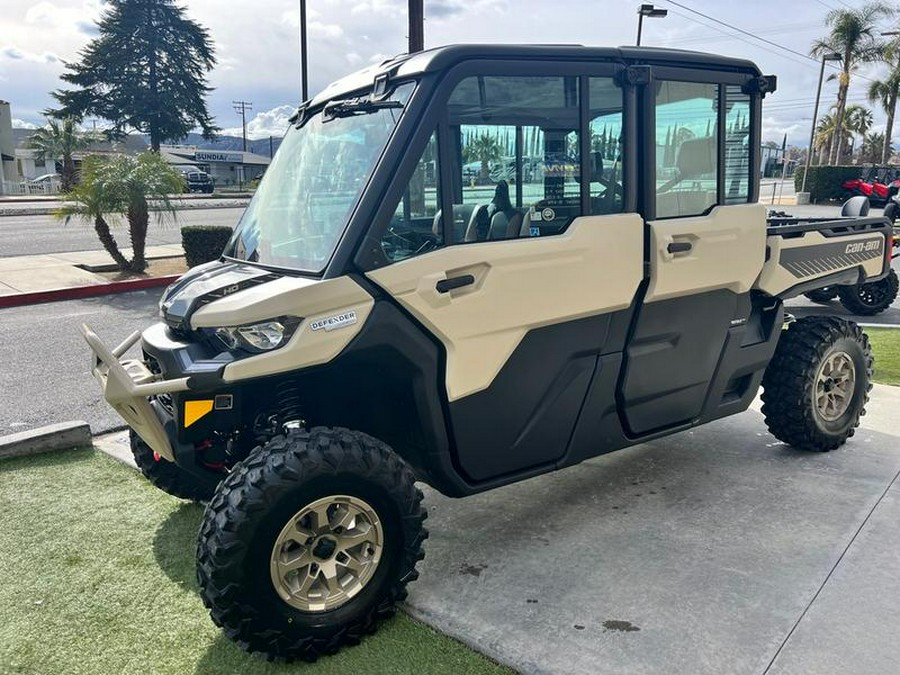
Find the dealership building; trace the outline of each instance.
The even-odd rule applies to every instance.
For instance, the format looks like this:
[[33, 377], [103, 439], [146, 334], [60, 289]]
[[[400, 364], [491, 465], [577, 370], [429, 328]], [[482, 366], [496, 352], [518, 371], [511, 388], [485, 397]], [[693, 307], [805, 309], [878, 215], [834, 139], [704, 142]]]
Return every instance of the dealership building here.
[[180, 170], [198, 169], [209, 174], [216, 186], [238, 185], [252, 180], [261, 176], [271, 161], [269, 157], [248, 152], [236, 151], [207, 150], [199, 149], [194, 146], [178, 145], [163, 145], [160, 149], [161, 156], [168, 162]]

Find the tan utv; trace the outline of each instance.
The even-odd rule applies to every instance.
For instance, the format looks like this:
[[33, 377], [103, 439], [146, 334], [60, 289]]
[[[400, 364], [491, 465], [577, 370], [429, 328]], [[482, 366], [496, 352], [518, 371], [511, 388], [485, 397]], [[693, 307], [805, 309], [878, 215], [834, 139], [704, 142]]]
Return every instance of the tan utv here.
[[[776, 84], [747, 60], [664, 49], [473, 45], [445, 47], [384, 62], [338, 81], [304, 104], [219, 261], [193, 269], [169, 288], [160, 301], [161, 321], [110, 350], [85, 326], [104, 395], [131, 427], [134, 455], [146, 478], [174, 495], [208, 502], [197, 544], [200, 593], [215, 623], [244, 648], [274, 657], [312, 659], [358, 641], [401, 602], [423, 556], [425, 510], [416, 480], [454, 498], [488, 490], [746, 410], [762, 383], [765, 420], [776, 438], [815, 452], [836, 449], [853, 434], [868, 398], [872, 360], [867, 338], [854, 323], [834, 318], [801, 319], [786, 325], [782, 299], [822, 287], [877, 280], [887, 274], [890, 226], [883, 217], [767, 222], [766, 208], [758, 204], [762, 99]], [[122, 359], [132, 345], [139, 345], [139, 359]]]

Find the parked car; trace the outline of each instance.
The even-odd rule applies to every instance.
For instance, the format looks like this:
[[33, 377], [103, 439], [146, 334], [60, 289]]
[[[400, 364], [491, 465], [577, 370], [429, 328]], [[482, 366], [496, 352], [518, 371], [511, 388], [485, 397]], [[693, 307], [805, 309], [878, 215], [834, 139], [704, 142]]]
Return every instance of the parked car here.
[[214, 184], [211, 177], [206, 173], [202, 171], [190, 171], [184, 173], [186, 184], [186, 191], [192, 193], [197, 192], [209, 194], [213, 192]]

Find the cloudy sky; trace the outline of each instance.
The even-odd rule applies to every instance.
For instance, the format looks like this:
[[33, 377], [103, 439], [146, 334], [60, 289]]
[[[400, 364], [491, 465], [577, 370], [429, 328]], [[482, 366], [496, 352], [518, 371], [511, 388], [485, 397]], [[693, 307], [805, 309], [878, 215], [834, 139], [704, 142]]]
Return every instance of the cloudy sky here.
[[[788, 5], [784, 0], [679, 0], [680, 7], [664, 0], [655, 3], [670, 10], [667, 18], [645, 20], [643, 44], [716, 52], [754, 60], [765, 72], [779, 75], [779, 92], [765, 101], [764, 137], [779, 142], [787, 132], [790, 144], [807, 144], [819, 64], [805, 57], [813, 40], [825, 33], [823, 18], [830, 9], [847, 5], [843, 0], [795, 0]], [[253, 138], [283, 133], [290, 110], [299, 101], [299, 0], [191, 0], [182, 3], [190, 17], [209, 28], [217, 49], [218, 63], [210, 78], [214, 90], [208, 102], [219, 126], [231, 133], [240, 133], [240, 117], [233, 111], [231, 101], [239, 98], [254, 103], [248, 127]], [[574, 43], [607, 46], [630, 44], [635, 40], [637, 3], [630, 0], [426, 0], [425, 47], [464, 42]], [[54, 104], [48, 93], [59, 86], [64, 60], [76, 60], [78, 52], [95, 34], [94, 23], [102, 9], [103, 0], [4, 0], [0, 21], [0, 99], [11, 101], [13, 117], [20, 127], [42, 123], [41, 110]], [[308, 0], [310, 90], [314, 93], [338, 77], [406, 50], [406, 0]], [[851, 102], [864, 103], [868, 79], [883, 74], [876, 66], [861, 69], [851, 89]], [[740, 28], [770, 43], [733, 31], [685, 8]], [[822, 101], [828, 106], [834, 101], [836, 82], [826, 83]], [[875, 108], [876, 129], [884, 126], [884, 113]]]

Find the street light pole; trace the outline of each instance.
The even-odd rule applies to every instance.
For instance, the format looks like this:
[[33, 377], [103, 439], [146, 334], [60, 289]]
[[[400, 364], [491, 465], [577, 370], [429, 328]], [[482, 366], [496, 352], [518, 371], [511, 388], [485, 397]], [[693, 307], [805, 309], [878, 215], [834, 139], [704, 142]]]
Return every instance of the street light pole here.
[[299, 28], [300, 32], [301, 70], [301, 101], [308, 101], [308, 75], [307, 52], [307, 33], [306, 10], [306, 0], [300, 0], [300, 24]]
[[640, 46], [641, 44], [643, 18], [646, 16], [652, 18], [663, 18], [667, 16], [668, 10], [656, 8], [651, 4], [641, 4], [637, 12], [639, 17], [637, 35], [636, 46]]
[[409, 28], [408, 33], [409, 35], [408, 40], [409, 44], [408, 49], [409, 53], [416, 53], [424, 50], [424, 0], [409, 0], [408, 16]]
[[803, 178], [800, 192], [805, 192], [808, 174], [810, 168], [812, 156], [814, 148], [814, 142], [818, 111], [820, 103], [821, 90], [823, 82], [825, 62], [830, 61], [840, 60], [840, 55], [835, 53], [827, 54], [826, 52], [822, 57], [816, 97], [810, 135], [810, 139]]

